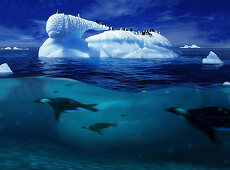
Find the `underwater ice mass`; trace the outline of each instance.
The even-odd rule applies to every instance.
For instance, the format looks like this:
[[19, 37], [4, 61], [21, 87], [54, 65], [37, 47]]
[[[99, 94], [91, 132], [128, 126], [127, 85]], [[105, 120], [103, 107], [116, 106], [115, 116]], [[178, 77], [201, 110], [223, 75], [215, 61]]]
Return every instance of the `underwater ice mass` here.
[[[112, 30], [108, 31], [109, 27], [97, 23], [92, 21], [70, 15], [60, 14], [53, 14], [48, 20], [46, 26], [46, 30], [49, 37], [39, 49], [39, 57], [87, 57], [85, 58], [94, 57], [107, 57], [130, 58], [172, 58], [177, 57], [177, 54], [172, 50], [170, 42], [166, 38], [159, 34], [155, 32], [150, 32], [150, 35], [138, 35], [135, 31]], [[89, 29], [98, 31], [101, 30], [108, 30], [104, 32], [96, 35], [94, 35], [89, 37], [85, 40], [82, 39], [82, 34]]]

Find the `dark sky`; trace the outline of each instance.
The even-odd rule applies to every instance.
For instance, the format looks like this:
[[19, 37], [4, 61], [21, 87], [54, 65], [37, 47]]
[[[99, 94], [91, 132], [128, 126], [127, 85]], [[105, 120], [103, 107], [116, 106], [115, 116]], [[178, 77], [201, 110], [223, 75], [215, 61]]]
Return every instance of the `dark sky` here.
[[17, 0], [1, 0], [0, 11], [0, 46], [40, 46], [47, 37], [45, 26], [47, 20], [50, 15], [54, 14], [57, 8], [61, 11], [74, 15], [81, 14], [81, 17], [91, 20], [97, 19], [108, 23], [116, 28], [124, 27], [125, 26], [132, 27], [136, 30], [153, 28], [158, 30], [175, 46], [196, 44], [203, 47], [230, 47], [230, 0], [87, 0]]

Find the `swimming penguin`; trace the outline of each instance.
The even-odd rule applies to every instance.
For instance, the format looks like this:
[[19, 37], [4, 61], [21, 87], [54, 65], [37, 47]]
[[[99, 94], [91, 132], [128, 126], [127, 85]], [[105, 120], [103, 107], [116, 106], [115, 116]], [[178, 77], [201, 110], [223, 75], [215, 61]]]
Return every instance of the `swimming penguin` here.
[[59, 121], [60, 116], [62, 112], [68, 113], [69, 112], [74, 112], [80, 110], [87, 110], [95, 112], [99, 111], [94, 107], [98, 105], [96, 104], [83, 104], [71, 99], [65, 98], [41, 98], [36, 100], [35, 101], [35, 102], [43, 104], [46, 104], [50, 106], [54, 110], [55, 114], [56, 121]]
[[195, 109], [186, 109], [178, 107], [174, 107], [166, 109], [166, 111], [167, 111], [180, 116], [186, 120], [190, 125], [206, 133], [211, 140], [215, 143], [220, 143], [215, 134], [215, 131], [223, 131], [230, 130], [230, 110], [226, 108], [222, 107], [213, 106], [211, 107], [206, 107]]
[[99, 133], [100, 135], [104, 135], [102, 132], [102, 130], [111, 126], [111, 127], [114, 126], [112, 127], [117, 127], [117, 124], [115, 123], [98, 123], [88, 126], [83, 126], [80, 128], [86, 129]]
[[58, 14], [58, 8], [56, 11], [56, 14]]

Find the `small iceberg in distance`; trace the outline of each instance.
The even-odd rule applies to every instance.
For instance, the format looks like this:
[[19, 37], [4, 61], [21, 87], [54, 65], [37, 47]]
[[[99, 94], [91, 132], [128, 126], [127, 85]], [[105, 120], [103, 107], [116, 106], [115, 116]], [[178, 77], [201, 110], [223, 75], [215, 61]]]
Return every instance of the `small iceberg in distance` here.
[[225, 82], [224, 81], [223, 86], [230, 86], [230, 82]]
[[188, 46], [190, 45], [186, 45], [184, 46], [179, 48], [202, 48], [198, 46], [194, 44], [195, 45]]
[[0, 75], [5, 74], [13, 74], [12, 70], [10, 68], [7, 63], [3, 63], [5, 64], [1, 64], [0, 67]]
[[203, 64], [223, 64], [224, 62], [219, 59], [219, 57], [213, 52], [211, 50], [209, 54], [206, 59], [205, 57], [202, 61]]
[[1, 49], [7, 50], [11, 50], [11, 47], [5, 47], [7, 48], [3, 48]]
[[12, 47], [7, 47], [5, 48], [1, 48], [1, 50], [29, 50], [29, 48], [20, 48], [16, 47], [10, 48]]

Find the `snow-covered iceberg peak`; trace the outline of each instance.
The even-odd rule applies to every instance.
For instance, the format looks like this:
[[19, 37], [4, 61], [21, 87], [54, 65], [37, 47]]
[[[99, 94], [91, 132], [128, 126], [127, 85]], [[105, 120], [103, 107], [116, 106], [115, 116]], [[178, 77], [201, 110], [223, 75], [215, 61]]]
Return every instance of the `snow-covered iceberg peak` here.
[[40, 48], [39, 51], [39, 57], [74, 57], [78, 56], [85, 57], [89, 57], [88, 50], [89, 52], [88, 45], [83, 39], [82, 41], [82, 34], [86, 31], [90, 29], [97, 30], [106, 30], [110, 28], [106, 26], [99, 24], [95, 22], [91, 21], [78, 17], [70, 15], [62, 14], [55, 14], [51, 16], [50, 16], [46, 24], [46, 30], [49, 36], [49, 37]]
[[205, 57], [202, 61], [203, 64], [223, 64], [224, 62], [219, 59], [219, 57], [213, 52], [211, 50], [209, 54], [206, 59]]
[[5, 64], [1, 64], [0, 67], [0, 75], [3, 74], [12, 74], [13, 73], [11, 69], [10, 68], [7, 63], [3, 63]]
[[95, 22], [84, 19], [83, 18], [70, 15], [62, 14], [55, 14], [51, 16], [50, 16], [46, 24], [46, 30], [50, 38], [63, 38], [67, 35], [71, 33], [72, 33], [73, 30], [77, 30], [83, 33], [87, 30], [91, 29], [96, 30], [106, 30], [110, 28], [104, 25], [98, 24]]

